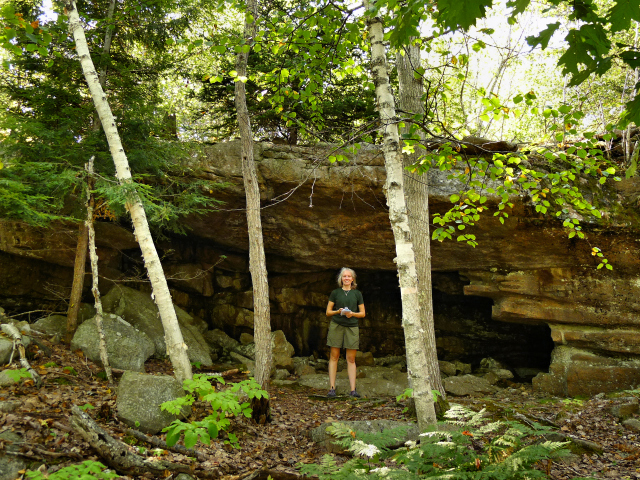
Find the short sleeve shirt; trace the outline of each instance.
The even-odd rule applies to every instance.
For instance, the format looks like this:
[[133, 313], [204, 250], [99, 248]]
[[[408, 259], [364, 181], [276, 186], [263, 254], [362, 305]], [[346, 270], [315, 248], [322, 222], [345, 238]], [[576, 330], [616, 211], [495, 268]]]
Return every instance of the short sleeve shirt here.
[[[337, 288], [330, 293], [329, 301], [334, 303], [334, 311], [345, 307], [354, 312], [359, 312], [358, 306], [364, 304], [363, 298], [361, 293], [358, 289], [353, 289], [346, 291], [341, 288]], [[348, 318], [346, 316], [338, 315], [334, 315], [331, 320], [343, 326], [358, 326], [358, 318], [354, 317]]]

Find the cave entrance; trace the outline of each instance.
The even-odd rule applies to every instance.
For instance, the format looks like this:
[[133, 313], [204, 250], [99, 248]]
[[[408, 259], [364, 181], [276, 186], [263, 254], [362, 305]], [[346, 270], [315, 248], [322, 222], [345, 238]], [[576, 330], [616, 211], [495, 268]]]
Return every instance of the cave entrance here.
[[440, 360], [452, 361], [457, 360], [472, 364], [473, 369], [478, 368], [482, 358], [490, 357], [502, 363], [516, 375], [516, 380], [529, 380], [541, 371], [547, 372], [551, 361], [551, 353], [554, 347], [549, 326], [545, 324], [539, 325], [500, 322], [492, 319], [493, 300], [488, 298], [464, 295], [463, 287], [470, 283], [457, 273], [433, 273], [433, 294], [434, 316], [438, 356]]

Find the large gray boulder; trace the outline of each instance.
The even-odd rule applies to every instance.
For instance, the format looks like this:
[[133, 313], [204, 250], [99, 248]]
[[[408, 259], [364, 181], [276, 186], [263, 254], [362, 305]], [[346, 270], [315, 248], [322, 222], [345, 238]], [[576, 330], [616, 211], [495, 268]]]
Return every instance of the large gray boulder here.
[[[126, 287], [117, 285], [110, 290], [102, 299], [104, 311], [118, 315], [126, 321], [143, 332], [151, 339], [155, 346], [155, 355], [161, 358], [166, 357], [166, 346], [163, 328], [156, 305], [149, 294]], [[178, 307], [175, 307], [176, 313], [184, 341], [188, 348], [187, 352], [190, 361], [200, 363], [205, 366], [211, 366], [212, 362], [208, 346], [202, 334], [207, 329], [203, 321], [191, 316]]]
[[[118, 316], [106, 313], [103, 319], [103, 326], [109, 362], [112, 367], [125, 370], [144, 371], [144, 362], [154, 354], [155, 350], [153, 343], [145, 333], [135, 328]], [[81, 324], [76, 331], [71, 343], [71, 350], [81, 349], [87, 357], [96, 363], [101, 364], [99, 349], [99, 337], [95, 317]]]
[[7, 452], [15, 453], [19, 451], [23, 440], [21, 436], [8, 430], [6, 430], [0, 433], [0, 442], [5, 445], [3, 451], [0, 451], [0, 480], [14, 480], [21, 477], [19, 471], [28, 467], [28, 464], [23, 457], [14, 455], [6, 454], [4, 450]]
[[[146, 433], [154, 434], [159, 432], [174, 421], [178, 417], [160, 409], [160, 404], [184, 396], [185, 393], [180, 383], [174, 377], [161, 375], [157, 376], [128, 371], [123, 374], [118, 387], [117, 408], [119, 419], [128, 425]], [[186, 417], [190, 412], [190, 408], [185, 407], [182, 412]]]
[[445, 391], [454, 395], [459, 396], [476, 395], [484, 393], [491, 393], [500, 390], [492, 385], [487, 379], [468, 374], [461, 376], [449, 377], [443, 380], [443, 384]]
[[[388, 420], [367, 420], [365, 421], [354, 421], [340, 422], [358, 433], [371, 434], [380, 433], [395, 429], [399, 429], [395, 434], [393, 441], [386, 446], [389, 448], [398, 448], [404, 445], [408, 440], [417, 441], [420, 433], [417, 424], [410, 422], [404, 422]], [[338, 439], [326, 431], [328, 427], [332, 426], [334, 422], [322, 424], [310, 431], [309, 435], [312, 441], [325, 447], [328, 452], [337, 453], [346, 453], [342, 447], [336, 443]]]

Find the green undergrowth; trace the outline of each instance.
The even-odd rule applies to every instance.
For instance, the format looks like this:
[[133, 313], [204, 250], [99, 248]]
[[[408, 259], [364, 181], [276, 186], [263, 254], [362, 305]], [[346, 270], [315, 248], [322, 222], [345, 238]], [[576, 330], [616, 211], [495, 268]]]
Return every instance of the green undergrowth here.
[[487, 417], [485, 409], [477, 412], [460, 405], [454, 405], [445, 414], [445, 420], [421, 435], [420, 442], [408, 441], [403, 448], [396, 450], [389, 449], [400, 433], [395, 430], [385, 431], [379, 434], [365, 434], [352, 430], [343, 424], [335, 423], [327, 431], [337, 438], [340, 445], [354, 456], [341, 466], [333, 455], [325, 455], [319, 463], [299, 465], [302, 473], [308, 476], [317, 476], [321, 480], [349, 479], [359, 477], [378, 479], [418, 479], [429, 478], [445, 480], [503, 480], [548, 478], [545, 472], [536, 468], [541, 461], [561, 458], [570, 454], [567, 442], [546, 441], [543, 436], [553, 433], [555, 429], [533, 422], [522, 423], [512, 420], [493, 420]]

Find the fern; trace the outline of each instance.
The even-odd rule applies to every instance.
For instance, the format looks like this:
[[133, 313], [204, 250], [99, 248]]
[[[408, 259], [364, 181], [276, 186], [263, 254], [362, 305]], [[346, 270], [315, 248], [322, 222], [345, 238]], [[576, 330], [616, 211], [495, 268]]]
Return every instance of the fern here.
[[367, 435], [353, 430], [342, 424], [334, 424], [326, 430], [337, 438], [340, 445], [353, 453], [354, 457], [340, 467], [332, 456], [328, 455], [318, 464], [301, 465], [301, 473], [325, 479], [348, 479], [353, 478], [413, 480], [426, 478], [444, 480], [509, 480], [547, 478], [545, 473], [534, 468], [537, 463], [544, 459], [555, 458], [568, 454], [567, 442], [539, 441], [542, 436], [552, 432], [551, 428], [534, 423], [526, 425], [513, 421], [491, 421], [485, 417], [485, 410], [476, 412], [459, 405], [454, 405], [445, 415], [447, 426], [433, 426], [431, 431], [421, 434], [420, 445], [409, 441], [400, 450], [390, 451], [387, 447], [396, 443], [399, 436], [398, 429]]

